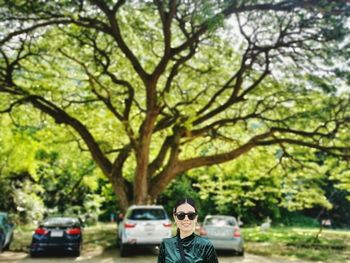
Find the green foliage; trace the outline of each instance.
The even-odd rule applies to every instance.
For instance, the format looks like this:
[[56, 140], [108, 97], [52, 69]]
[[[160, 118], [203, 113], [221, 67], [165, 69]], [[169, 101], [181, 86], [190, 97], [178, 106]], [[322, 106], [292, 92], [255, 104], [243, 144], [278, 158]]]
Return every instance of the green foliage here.
[[[118, 198], [115, 194], [112, 188], [111, 184], [109, 184], [109, 182], [105, 180], [102, 180], [99, 182], [100, 188], [97, 192], [98, 193], [105, 198], [102, 204], [101, 205], [101, 212], [99, 215], [99, 221], [103, 221], [105, 222], [113, 220], [113, 219], [116, 220], [116, 218], [122, 211], [118, 204]], [[110, 218], [112, 214], [113, 218]]]
[[313, 218], [304, 215], [300, 212], [291, 211], [293, 212], [291, 212], [285, 209], [281, 209], [281, 216], [279, 220], [275, 222], [274, 221], [274, 225], [283, 225], [293, 227], [318, 227], [320, 226], [320, 222]]
[[[48, 214], [67, 214], [72, 213], [80, 215], [93, 223], [97, 221], [101, 204], [104, 199], [103, 195], [95, 195], [98, 185], [98, 179], [101, 175], [95, 172], [95, 166], [87, 154], [82, 153], [73, 146], [69, 146], [72, 142], [66, 137], [67, 133], [59, 129], [53, 128], [48, 122], [45, 127], [39, 126], [19, 126], [15, 127], [8, 125], [10, 121], [5, 115], [1, 115], [0, 138], [2, 145], [0, 149], [0, 201], [0, 210], [12, 212], [15, 222], [35, 222], [39, 221]], [[35, 114], [28, 114], [27, 119], [20, 115], [23, 120], [27, 121], [31, 118], [35, 119]]]
[[277, 157], [272, 149], [266, 150], [254, 151], [231, 164], [216, 166], [192, 172], [191, 175], [199, 183], [196, 185], [200, 190], [200, 195], [202, 199], [206, 199], [210, 196], [214, 199], [217, 206], [217, 212], [222, 212], [227, 213], [227, 206], [233, 206], [234, 213], [243, 216], [247, 210], [255, 211], [257, 218], [263, 218], [269, 216], [275, 219], [280, 217], [277, 207], [285, 207], [291, 210], [300, 210], [317, 205], [323, 205], [326, 207], [331, 207], [328, 199], [322, 198], [324, 192], [320, 186], [320, 180], [324, 178], [324, 174], [319, 173], [320, 169], [316, 170], [299, 168], [298, 170], [289, 169], [285, 171], [279, 167], [272, 168]]
[[[349, 190], [349, 175], [346, 162], [336, 166], [326, 153], [347, 157], [346, 146], [350, 140], [348, 129], [349, 108], [348, 95], [341, 90], [348, 80], [347, 47], [348, 4], [325, 1], [302, 6], [300, 0], [281, 3], [262, 1], [223, 1], [205, 0], [181, 1], [170, 11], [172, 1], [164, 1], [158, 6], [150, 1], [120, 1], [120, 8], [111, 1], [60, 1], [29, 1], [4, 1], [0, 7], [0, 112], [12, 114], [1, 119], [2, 128], [15, 123], [14, 128], [0, 135], [1, 179], [7, 186], [1, 187], [14, 201], [8, 201], [0, 194], [5, 209], [18, 200], [14, 198], [16, 189], [25, 189], [25, 184], [9, 185], [10, 174], [41, 188], [33, 193], [50, 210], [60, 213], [70, 210], [80, 214], [94, 209], [93, 222], [102, 205], [105, 215], [116, 208], [113, 202], [122, 202], [123, 209], [134, 201], [143, 202], [155, 201], [163, 189], [173, 178], [185, 173], [189, 176], [176, 180], [158, 201], [169, 205], [180, 196], [191, 195], [210, 213], [235, 214], [252, 223], [269, 216], [275, 220], [281, 218], [280, 207], [290, 210], [301, 210], [316, 207], [333, 208], [324, 186], [329, 175], [343, 191]], [[101, 177], [106, 177], [113, 186], [106, 186]], [[119, 196], [110, 198], [110, 188]], [[132, 193], [143, 186], [143, 191]]]
[[16, 189], [14, 189], [13, 194], [13, 200], [16, 205], [15, 210], [17, 213], [13, 216], [16, 222], [20, 221], [24, 223], [32, 223], [39, 222], [43, 217], [46, 208], [42, 199], [40, 195], [43, 191], [41, 186], [35, 185], [28, 181], [24, 181], [21, 185], [17, 185]]

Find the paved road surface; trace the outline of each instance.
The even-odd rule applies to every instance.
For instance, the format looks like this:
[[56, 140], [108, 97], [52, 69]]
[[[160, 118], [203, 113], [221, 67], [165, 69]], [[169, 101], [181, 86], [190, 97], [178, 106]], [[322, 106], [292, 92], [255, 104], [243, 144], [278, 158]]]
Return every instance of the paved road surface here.
[[[113, 249], [105, 251], [101, 249], [96, 249], [92, 251], [84, 251], [81, 256], [77, 258], [71, 257], [48, 256], [37, 258], [30, 258], [27, 253], [6, 251], [0, 254], [0, 263], [57, 263], [66, 263], [70, 262], [81, 263], [131, 263], [154, 263], [157, 261], [157, 257], [155, 253], [151, 251], [136, 251], [135, 255], [125, 258], [120, 258], [117, 250]], [[243, 257], [234, 256], [224, 253], [226, 254], [219, 254], [219, 262], [222, 263], [293, 263], [308, 263], [310, 262], [297, 260], [274, 259], [247, 254]]]

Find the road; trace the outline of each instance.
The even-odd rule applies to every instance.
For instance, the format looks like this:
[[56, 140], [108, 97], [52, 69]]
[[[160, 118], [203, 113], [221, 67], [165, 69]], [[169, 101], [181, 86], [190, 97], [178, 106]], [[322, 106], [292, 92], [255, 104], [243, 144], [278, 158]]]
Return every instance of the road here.
[[[0, 254], [0, 263], [57, 263], [66, 263], [70, 262], [81, 263], [131, 263], [149, 263], [157, 261], [157, 255], [152, 251], [138, 251], [133, 255], [127, 258], [119, 258], [119, 251], [112, 249], [104, 251], [101, 249], [96, 249], [92, 251], [84, 251], [81, 256], [77, 258], [69, 257], [61, 257], [57, 255], [55, 256], [52, 255], [33, 259], [27, 253], [21, 252], [15, 252], [7, 251]], [[234, 256], [224, 253], [226, 254], [219, 254], [219, 263], [240, 263], [238, 262], [246, 263], [310, 263], [310, 262], [298, 260], [291, 260], [271, 258], [247, 254], [243, 257]]]

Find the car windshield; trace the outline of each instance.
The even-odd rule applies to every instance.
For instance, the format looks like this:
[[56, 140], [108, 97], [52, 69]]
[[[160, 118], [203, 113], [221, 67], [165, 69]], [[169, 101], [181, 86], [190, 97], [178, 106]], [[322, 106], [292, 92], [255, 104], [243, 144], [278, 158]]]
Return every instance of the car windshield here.
[[215, 226], [236, 226], [237, 224], [235, 219], [231, 218], [224, 218], [210, 217], [209, 219], [208, 217], [204, 224], [206, 225]]
[[79, 221], [77, 219], [73, 218], [48, 218], [48, 219], [44, 221], [42, 225], [46, 227], [57, 226], [70, 226], [79, 225]]
[[133, 209], [127, 218], [133, 220], [162, 220], [166, 219], [166, 215], [164, 210], [160, 209]]

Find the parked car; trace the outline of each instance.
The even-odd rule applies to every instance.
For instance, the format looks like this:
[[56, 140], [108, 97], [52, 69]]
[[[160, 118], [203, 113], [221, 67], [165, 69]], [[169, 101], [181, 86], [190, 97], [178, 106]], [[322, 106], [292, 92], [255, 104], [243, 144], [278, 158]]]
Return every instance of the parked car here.
[[120, 256], [123, 257], [128, 255], [129, 249], [132, 246], [155, 246], [160, 244], [164, 238], [169, 238], [172, 234], [172, 224], [163, 206], [157, 205], [134, 205], [129, 207], [123, 219], [118, 226], [118, 239], [120, 246]]
[[51, 217], [44, 220], [33, 233], [32, 240], [30, 247], [30, 255], [33, 257], [38, 255], [44, 252], [67, 252], [77, 257], [80, 256], [81, 251], [83, 242], [83, 226], [82, 222], [79, 218], [73, 217]]
[[10, 246], [13, 239], [14, 228], [14, 224], [12, 224], [9, 220], [8, 213], [4, 212], [0, 212], [0, 253], [5, 250], [8, 250]]
[[231, 250], [241, 256], [245, 255], [244, 254], [244, 243], [242, 235], [238, 224], [236, 218], [232, 216], [216, 215], [207, 215], [204, 220], [202, 226], [200, 230], [200, 235], [208, 238], [212, 242], [215, 249], [218, 250]]

